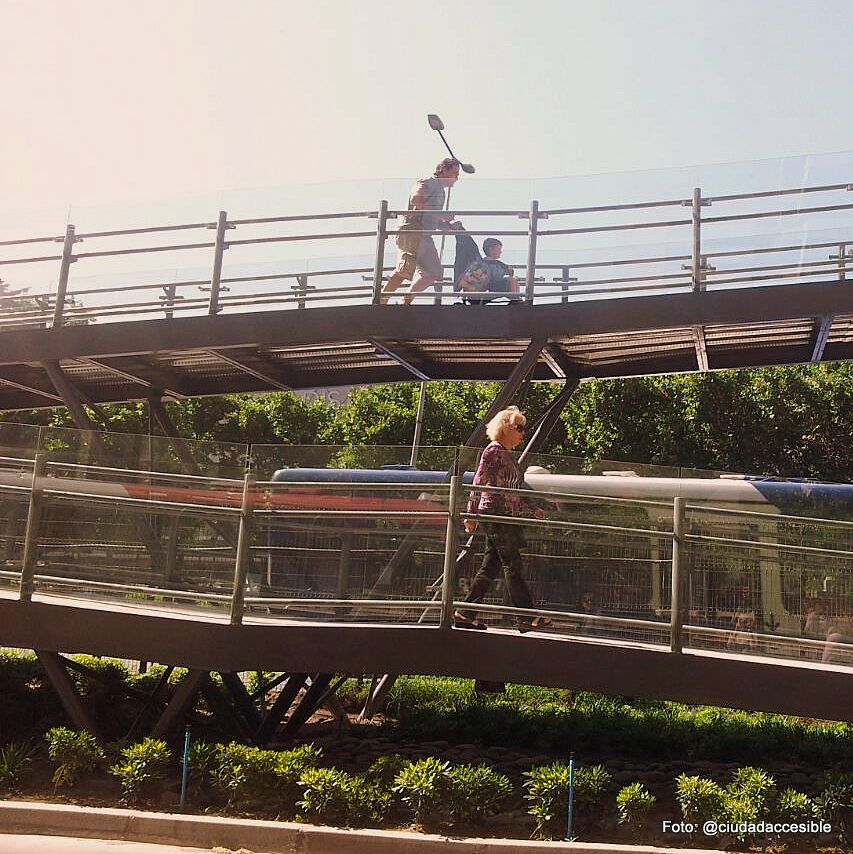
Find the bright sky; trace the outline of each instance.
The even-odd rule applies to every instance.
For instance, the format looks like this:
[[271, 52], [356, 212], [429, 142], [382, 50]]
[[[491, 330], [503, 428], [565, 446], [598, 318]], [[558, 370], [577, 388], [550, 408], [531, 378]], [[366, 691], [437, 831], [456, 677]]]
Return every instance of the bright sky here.
[[333, 179], [412, 178], [428, 172], [444, 150], [424, 119], [429, 112], [440, 113], [455, 151], [485, 178], [536, 177], [657, 168], [853, 149], [853, 112], [849, 108], [849, 82], [853, 77], [853, 5], [846, 0], [447, 0], [317, 0], [301, 3], [278, 0], [77, 0], [0, 0], [4, 39], [0, 57], [2, 133], [0, 195], [4, 209], [35, 208], [60, 203], [114, 203], [239, 187], [265, 187]]

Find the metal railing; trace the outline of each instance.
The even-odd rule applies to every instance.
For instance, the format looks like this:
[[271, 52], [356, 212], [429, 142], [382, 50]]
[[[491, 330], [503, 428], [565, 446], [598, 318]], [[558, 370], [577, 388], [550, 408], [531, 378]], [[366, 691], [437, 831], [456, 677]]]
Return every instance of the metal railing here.
[[287, 483], [257, 480], [251, 471], [240, 480], [72, 463], [43, 453], [0, 458], [0, 536], [4, 558], [0, 576], [0, 596], [96, 600], [118, 610], [165, 609], [196, 619], [241, 622], [289, 621], [423, 624], [450, 631], [455, 610], [474, 608], [497, 627], [521, 617], [546, 616], [554, 622], [549, 631], [588, 642], [655, 645], [676, 654], [691, 648], [788, 659], [810, 659], [853, 668], [853, 646], [843, 641], [845, 626], [853, 626], [853, 522], [711, 506], [678, 498], [668, 501], [490, 488], [489, 492], [518, 496], [546, 508], [546, 519], [490, 516], [492, 523], [523, 527], [530, 548], [526, 573], [537, 604], [533, 611], [501, 604], [495, 595], [476, 605], [467, 604], [462, 522], [479, 518], [465, 509], [472, 488], [455, 475], [448, 484]]
[[[266, 306], [298, 308], [379, 303], [383, 298], [383, 282], [393, 268], [386, 260], [388, 241], [398, 235], [397, 220], [408, 213], [382, 200], [375, 210], [231, 219], [223, 210], [212, 220], [88, 232], [68, 223], [65, 233], [0, 241], [0, 270], [7, 288], [15, 286], [15, 269], [23, 267], [58, 271], [55, 289], [23, 287], [0, 299], [0, 328], [52, 327], [118, 319], [199, 315], [256, 310]], [[848, 182], [708, 196], [698, 187], [681, 198], [574, 207], [544, 208], [534, 199], [525, 210], [472, 209], [449, 212], [474, 223], [467, 234], [517, 239], [517, 277], [524, 300], [531, 304], [563, 303], [595, 297], [611, 298], [640, 293], [683, 293], [825, 279], [847, 281], [848, 263], [853, 260], [853, 231], [845, 214], [853, 209]], [[101, 286], [73, 286], [71, 271], [105, 259], [118, 263], [132, 256], [192, 257], [201, 267], [188, 277], [170, 281], [158, 278]], [[287, 264], [270, 271], [230, 269], [227, 251], [241, 249], [257, 252], [266, 247], [303, 243], [350, 252], [351, 263], [327, 262], [315, 269], [288, 269]], [[761, 220], [785, 221], [802, 217], [825, 223], [827, 216], [838, 226], [831, 240], [815, 240], [808, 231], [787, 241], [771, 234], [731, 237], [731, 226]], [[590, 249], [586, 260], [573, 243], [579, 238], [624, 234], [636, 236], [659, 231], [675, 250], [663, 253], [609, 246], [604, 257]], [[462, 297], [451, 275], [414, 298], [420, 302], [450, 304]], [[780, 205], [776, 200], [790, 196], [830, 203]], [[61, 243], [61, 252], [33, 252], [32, 247]], [[542, 260], [543, 252], [566, 255], [563, 261]], [[524, 228], [506, 228], [506, 220], [524, 220]], [[505, 293], [476, 294], [479, 299], [506, 297]], [[283, 227], [287, 233], [266, 234], [271, 227]], [[314, 223], [332, 223], [330, 230], [317, 229]], [[436, 231], [407, 231], [433, 237]], [[708, 208], [729, 211], [709, 216]], [[454, 234], [442, 231], [442, 244]], [[212, 240], [196, 234], [213, 231]], [[758, 261], [744, 263], [741, 259], [754, 256]], [[679, 209], [670, 215], [658, 211]]]

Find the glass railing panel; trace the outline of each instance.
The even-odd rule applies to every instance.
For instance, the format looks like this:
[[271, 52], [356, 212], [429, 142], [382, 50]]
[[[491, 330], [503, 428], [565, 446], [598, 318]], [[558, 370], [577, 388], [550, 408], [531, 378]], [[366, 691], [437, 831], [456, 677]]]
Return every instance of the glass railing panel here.
[[[746, 654], [853, 664], [853, 537], [853, 523], [764, 514], [722, 513], [709, 510], [689, 509], [687, 521], [690, 536], [688, 547], [690, 622], [697, 629], [690, 634], [691, 645]], [[839, 645], [829, 647], [830, 634]]]
[[[657, 643], [669, 642], [669, 582], [671, 562], [671, 506], [659, 503], [625, 502], [537, 493], [534, 498], [544, 510], [545, 520], [524, 519], [522, 526], [526, 547], [524, 555], [525, 572], [537, 610], [551, 615], [556, 631], [584, 636]], [[478, 569], [486, 543], [487, 517], [481, 517], [471, 550], [466, 560], [462, 589], [466, 591]], [[495, 605], [504, 603], [500, 587], [495, 587], [485, 603]], [[500, 623], [512, 627], [515, 616], [501, 618]]]
[[368, 622], [437, 622], [443, 561], [449, 487], [441, 484], [409, 485], [350, 485], [304, 484], [263, 484], [264, 502], [256, 518], [247, 601], [248, 612], [257, 617]]
[[45, 481], [45, 509], [39, 531], [35, 586], [37, 594], [68, 596], [124, 606], [163, 609], [198, 610], [202, 613], [220, 613], [229, 606], [233, 584], [237, 530], [236, 513], [218, 505], [188, 504], [165, 498], [155, 503], [140, 496], [129, 498], [104, 493], [95, 483], [84, 484], [84, 490], [59, 478], [46, 477]]

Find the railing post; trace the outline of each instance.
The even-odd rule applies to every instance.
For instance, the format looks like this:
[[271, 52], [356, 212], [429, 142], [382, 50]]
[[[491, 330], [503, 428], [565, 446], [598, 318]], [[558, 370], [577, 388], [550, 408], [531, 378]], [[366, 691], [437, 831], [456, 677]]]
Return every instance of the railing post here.
[[377, 219], [376, 240], [376, 245], [374, 265], [372, 304], [379, 304], [381, 301], [384, 263], [385, 243], [387, 237], [388, 201], [383, 199], [380, 203]]
[[221, 286], [221, 276], [224, 250], [227, 248], [225, 240], [225, 233], [228, 227], [226, 211], [220, 211], [216, 227], [214, 258], [210, 287], [210, 296], [208, 310], [208, 315], [216, 315], [221, 309], [219, 302], [219, 297]]
[[248, 570], [250, 548], [253, 530], [253, 501], [255, 480], [251, 473], [247, 472], [244, 479], [244, 485], [241, 505], [235, 566], [234, 581], [230, 614], [230, 624], [239, 625], [242, 621], [244, 606], [245, 589]]
[[53, 326], [58, 327], [62, 325], [64, 320], [63, 316], [71, 264], [76, 260], [73, 256], [73, 246], [78, 240], [75, 235], [75, 228], [74, 224], [68, 224], [63, 242], [61, 262], [54, 309]]
[[532, 304], [534, 299], [537, 242], [539, 211], [539, 201], [533, 200], [530, 205], [529, 216], [528, 241], [528, 248], [526, 270], [526, 293], [525, 300], [528, 304]]
[[455, 564], [457, 545], [457, 534], [458, 512], [457, 508], [461, 479], [459, 475], [453, 475], [450, 480], [450, 486], [448, 504], [448, 513], [441, 595], [440, 629], [450, 629], [452, 624], [455, 583]]
[[297, 284], [291, 287], [297, 298], [297, 309], [304, 309], [306, 306], [306, 299], [309, 291], [315, 289], [314, 286], [310, 286], [308, 283], [308, 274], [301, 274], [297, 276]]
[[40, 482], [44, 472], [47, 455], [43, 452], [37, 452], [34, 460], [33, 475], [27, 519], [19, 588], [19, 600], [24, 601], [30, 601], [34, 590], [34, 581], [37, 545], [41, 518], [43, 487]]
[[843, 242], [839, 244], [838, 251], [838, 255], [830, 255], [830, 260], [837, 259], [838, 261], [838, 280], [843, 283], [846, 279], [846, 261], [849, 256], [847, 254], [847, 244]]
[[683, 535], [685, 498], [675, 496], [673, 504], [672, 564], [671, 565], [671, 630], [670, 645], [672, 653], [680, 653], [682, 649], [682, 632], [684, 621], [682, 594], [683, 583], [682, 578], [682, 571], [684, 563], [684, 542]]
[[692, 284], [694, 292], [705, 290], [702, 274], [701, 235], [701, 209], [702, 203], [701, 192], [701, 188], [694, 188], [692, 204], [692, 233], [693, 239], [691, 263], [692, 263]]

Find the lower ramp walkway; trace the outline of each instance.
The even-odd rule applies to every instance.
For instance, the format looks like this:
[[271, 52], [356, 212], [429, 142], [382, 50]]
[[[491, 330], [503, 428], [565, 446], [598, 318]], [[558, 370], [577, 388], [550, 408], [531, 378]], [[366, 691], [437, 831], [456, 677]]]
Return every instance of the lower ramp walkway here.
[[[826, 515], [850, 487], [644, 478], [595, 478], [527, 473], [533, 496], [548, 509], [545, 520], [524, 520], [531, 558], [526, 570], [540, 613], [553, 619], [550, 629], [521, 634], [512, 627], [515, 616], [531, 614], [490, 600], [477, 607], [490, 629], [480, 632], [452, 627], [453, 610], [463, 606], [469, 568], [457, 560], [468, 487], [463, 478], [420, 472], [414, 483], [387, 471], [385, 482], [233, 480], [115, 469], [65, 462], [57, 450], [32, 460], [7, 458], [0, 475], [0, 499], [6, 520], [0, 587], [0, 646], [34, 649], [63, 685], [61, 654], [80, 652], [187, 667], [196, 674], [262, 670], [302, 675], [291, 687], [295, 696], [306, 679], [315, 679], [315, 701], [334, 688], [316, 674], [418, 673], [589, 689], [613, 694], [723, 705], [842, 720], [849, 718], [853, 648], [842, 627], [848, 624], [853, 566], [853, 523]], [[799, 514], [779, 512], [788, 492], [795, 494]], [[819, 503], [823, 515], [805, 515], [805, 494]], [[630, 497], [614, 497], [614, 484]]]

